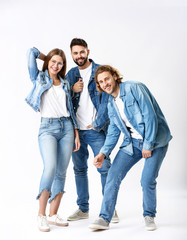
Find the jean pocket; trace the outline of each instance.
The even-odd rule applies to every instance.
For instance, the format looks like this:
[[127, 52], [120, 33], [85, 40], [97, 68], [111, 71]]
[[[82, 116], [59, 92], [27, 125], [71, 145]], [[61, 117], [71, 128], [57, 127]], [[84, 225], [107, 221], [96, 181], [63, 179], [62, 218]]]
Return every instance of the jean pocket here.
[[49, 127], [50, 125], [50, 123], [48, 122], [41, 122], [40, 127], [40, 129], [45, 129]]

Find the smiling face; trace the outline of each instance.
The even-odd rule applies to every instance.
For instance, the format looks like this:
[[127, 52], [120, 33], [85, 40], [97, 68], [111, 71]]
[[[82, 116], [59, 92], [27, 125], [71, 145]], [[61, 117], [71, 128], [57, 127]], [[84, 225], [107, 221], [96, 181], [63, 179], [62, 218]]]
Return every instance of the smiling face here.
[[113, 97], [117, 97], [119, 92], [119, 85], [116, 80], [117, 80], [117, 76], [115, 75], [112, 76], [110, 72], [106, 71], [103, 72], [99, 74], [98, 73], [97, 80], [99, 85], [102, 90], [108, 94], [112, 95]]
[[63, 61], [62, 57], [58, 55], [53, 55], [55, 56], [52, 56], [48, 63], [48, 71], [50, 76], [53, 76], [58, 74], [61, 70], [63, 66]]
[[89, 50], [83, 46], [77, 45], [76, 45], [72, 47], [71, 52], [72, 57], [75, 63], [81, 68], [85, 68], [87, 67], [87, 63], [89, 64], [88, 56], [89, 54]]

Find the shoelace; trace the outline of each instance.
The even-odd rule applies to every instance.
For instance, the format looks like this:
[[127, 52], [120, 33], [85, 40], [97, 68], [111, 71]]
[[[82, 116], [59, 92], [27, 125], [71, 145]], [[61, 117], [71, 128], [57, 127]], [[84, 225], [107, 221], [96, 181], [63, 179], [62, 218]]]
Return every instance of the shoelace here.
[[57, 214], [56, 218], [60, 220], [61, 222], [62, 218]]
[[148, 216], [146, 216], [146, 219], [149, 223], [153, 223], [154, 222], [152, 217]]
[[42, 226], [47, 225], [47, 220], [46, 216], [41, 216], [41, 224]]

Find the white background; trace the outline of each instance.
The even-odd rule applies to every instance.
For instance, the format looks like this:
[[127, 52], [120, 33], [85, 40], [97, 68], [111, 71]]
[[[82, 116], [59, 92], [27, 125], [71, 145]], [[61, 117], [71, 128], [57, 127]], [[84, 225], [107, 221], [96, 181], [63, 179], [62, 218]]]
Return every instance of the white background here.
[[[42, 52], [46, 54], [52, 49], [57, 47], [64, 50], [68, 61], [68, 70], [75, 65], [71, 58], [69, 44], [73, 37], [83, 38], [87, 41], [90, 51], [90, 56], [96, 63], [109, 64], [119, 69], [125, 80], [136, 80], [145, 83], [156, 98], [163, 111], [171, 130], [173, 138], [170, 144], [168, 153], [162, 166], [158, 180], [158, 217], [165, 211], [166, 220], [163, 225], [168, 223], [166, 238], [171, 239], [185, 239], [184, 222], [179, 225], [175, 235], [171, 232], [172, 226], [171, 219], [175, 218], [175, 228], [182, 215], [187, 215], [187, 206], [183, 203], [187, 198], [187, 176], [186, 171], [187, 167], [186, 124], [186, 102], [187, 50], [186, 46], [187, 38], [187, 1], [183, 0], [99, 0], [92, 1], [86, 0], [34, 0], [30, 1], [18, 0], [0, 0], [0, 79], [1, 83], [0, 90], [1, 115], [0, 120], [0, 154], [1, 224], [0, 228], [5, 240], [12, 229], [14, 230], [11, 236], [27, 239], [43, 239], [45, 235], [40, 235], [36, 229], [36, 219], [38, 207], [38, 202], [34, 199], [38, 193], [38, 188], [43, 166], [38, 147], [37, 137], [40, 120], [40, 114], [33, 111], [24, 100], [32, 87], [28, 73], [26, 59], [26, 52], [28, 48], [35, 46]], [[142, 215], [141, 202], [141, 190], [140, 181], [143, 159], [131, 171], [122, 184], [118, 200], [119, 215], [123, 219], [137, 217]], [[99, 212], [101, 201], [101, 191], [99, 175], [92, 164], [93, 156], [90, 151], [89, 165], [91, 220], [95, 218]], [[60, 210], [61, 214], [66, 216], [76, 209], [76, 192], [71, 162], [67, 174], [66, 191]], [[108, 233], [103, 232], [92, 236], [87, 228], [88, 222], [83, 221], [80, 226], [73, 222], [67, 231], [54, 228], [49, 234], [55, 234], [55, 239], [61, 239], [65, 233], [67, 239], [79, 239], [79, 229], [87, 235], [86, 239], [109, 237]], [[136, 239], [136, 235], [128, 235], [134, 231], [140, 231], [131, 226], [140, 225], [139, 218], [137, 222], [129, 224], [130, 233], [126, 233], [129, 239]], [[114, 228], [125, 229], [129, 227], [124, 223]], [[112, 154], [112, 160], [117, 152], [117, 147]], [[175, 210], [180, 206], [181, 212]], [[147, 238], [139, 233], [139, 237]], [[116, 231], [113, 237], [118, 236]], [[154, 234], [160, 233], [158, 229]], [[43, 63], [39, 62], [40, 68]]]

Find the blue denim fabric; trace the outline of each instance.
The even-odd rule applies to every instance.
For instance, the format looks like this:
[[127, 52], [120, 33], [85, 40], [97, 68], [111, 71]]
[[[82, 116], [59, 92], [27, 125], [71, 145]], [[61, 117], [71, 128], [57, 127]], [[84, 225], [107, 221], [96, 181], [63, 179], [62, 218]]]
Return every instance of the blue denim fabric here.
[[[139, 82], [128, 81], [119, 84], [120, 88], [120, 97], [124, 103], [124, 112], [128, 120], [131, 124], [138, 132], [142, 136], [143, 140], [143, 148], [149, 150], [153, 150], [160, 147], [164, 146], [170, 141], [172, 137], [168, 126], [165, 118], [158, 104], [153, 96], [145, 85]], [[100, 152], [101, 152], [107, 156], [109, 155], [115, 146], [119, 138], [121, 131], [124, 135], [124, 138], [120, 148], [123, 148], [128, 154], [132, 155], [133, 151], [130, 134], [125, 125], [116, 106], [114, 99], [112, 95], [110, 95], [108, 105], [108, 112], [110, 123], [105, 143]]]
[[[35, 48], [32, 48], [28, 50], [27, 55], [28, 68], [30, 76], [30, 78], [33, 83], [33, 87], [31, 91], [25, 100], [35, 111], [39, 111], [41, 97], [42, 93], [48, 89], [52, 86], [53, 82], [48, 73], [48, 69], [43, 72], [38, 70], [36, 59], [40, 56], [40, 54], [39, 50]], [[70, 88], [69, 82], [67, 80], [63, 80], [59, 75], [59, 79], [61, 80], [63, 90], [65, 91], [67, 98], [67, 108], [73, 121], [74, 127], [75, 129], [79, 128], [76, 119], [71, 99]]]
[[[82, 211], [88, 212], [89, 208], [89, 204], [88, 202], [89, 198], [88, 183], [88, 178], [87, 173], [88, 165], [87, 163], [89, 155], [88, 149], [87, 149], [89, 144], [95, 156], [98, 154], [105, 141], [105, 135], [103, 131], [99, 132], [92, 130], [81, 130], [80, 129], [79, 134], [81, 145], [79, 151], [75, 152], [72, 153], [73, 165], [74, 163], [74, 169], [76, 184], [78, 198], [77, 199], [77, 203], [79, 207]], [[110, 159], [106, 158], [104, 161], [102, 168], [97, 169], [101, 176], [102, 192], [104, 191], [104, 187], [106, 182], [107, 174], [110, 167], [111, 166]]]
[[[110, 223], [115, 207], [118, 193], [120, 185], [122, 181], [125, 177], [128, 172], [131, 168], [133, 166], [142, 158], [142, 154], [143, 142], [142, 140], [132, 139], [133, 151], [133, 155], [129, 155], [122, 149], [119, 150], [114, 160], [108, 173], [107, 181], [105, 186], [103, 199], [100, 213], [100, 217], [101, 217]], [[145, 159], [145, 162], [142, 174], [141, 182], [143, 193], [143, 216], [148, 216], [155, 217], [156, 211], [156, 183], [157, 185], [156, 179], [158, 176], [159, 170], [168, 148], [168, 143], [167, 145], [153, 150], [152, 155], [150, 158]]]
[[[97, 118], [93, 123], [92, 121], [92, 126], [98, 131], [102, 130], [106, 131], [109, 123], [108, 112], [107, 107], [108, 99], [109, 95], [105, 93], [99, 93], [96, 87], [95, 78], [94, 74], [96, 70], [99, 65], [95, 64], [93, 60], [89, 59], [92, 64], [92, 71], [89, 82], [88, 86], [88, 90], [91, 100], [97, 111]], [[78, 81], [81, 76], [80, 75], [79, 69], [78, 67], [74, 67], [67, 73], [66, 78], [69, 82], [71, 87]], [[79, 104], [80, 96], [81, 93], [73, 93], [73, 91], [71, 91], [72, 100], [73, 106], [75, 113], [77, 112], [78, 104]]]
[[66, 171], [69, 163], [73, 148], [74, 140], [74, 133], [73, 124], [71, 118], [61, 117], [63, 118], [42, 118], [41, 121], [38, 138], [40, 151], [43, 161], [44, 168], [40, 183], [39, 192], [37, 199], [39, 198], [43, 190], [46, 190], [50, 192], [50, 198], [49, 203], [53, 200], [58, 193], [64, 193], [64, 188], [66, 176]]

